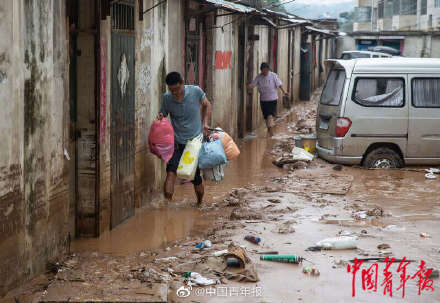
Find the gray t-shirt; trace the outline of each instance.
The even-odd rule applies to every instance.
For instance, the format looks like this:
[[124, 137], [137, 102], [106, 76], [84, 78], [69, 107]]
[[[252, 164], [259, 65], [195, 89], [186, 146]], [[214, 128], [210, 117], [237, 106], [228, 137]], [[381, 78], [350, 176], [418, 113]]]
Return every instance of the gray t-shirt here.
[[282, 83], [277, 74], [272, 72], [269, 72], [267, 76], [265, 76], [261, 73], [256, 77], [252, 83], [253, 87], [257, 86], [260, 94], [260, 100], [263, 101], [273, 101], [278, 99], [278, 95], [277, 88], [282, 85]]
[[165, 93], [162, 98], [162, 106], [160, 111], [165, 117], [170, 114], [172, 126], [173, 126], [175, 137], [175, 141], [180, 144], [186, 144], [186, 142], [200, 135], [202, 131], [201, 114], [200, 106], [201, 101], [207, 96], [199, 86], [185, 85], [184, 90], [184, 97], [180, 102], [169, 92]]

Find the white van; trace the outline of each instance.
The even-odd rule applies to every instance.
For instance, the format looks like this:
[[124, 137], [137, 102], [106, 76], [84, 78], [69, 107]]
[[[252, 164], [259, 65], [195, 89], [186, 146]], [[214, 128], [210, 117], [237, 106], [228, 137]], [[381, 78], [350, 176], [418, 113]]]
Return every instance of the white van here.
[[395, 168], [415, 164], [440, 164], [440, 59], [414, 58], [400, 58], [372, 59], [334, 60], [328, 61], [332, 68], [322, 93], [317, 116], [317, 148], [319, 156], [332, 162], [346, 164], [361, 164], [367, 167], [378, 168]]
[[393, 56], [387, 53], [376, 52], [372, 51], [344, 51], [341, 55], [340, 59], [347, 60], [361, 58], [389, 58], [393, 57]]

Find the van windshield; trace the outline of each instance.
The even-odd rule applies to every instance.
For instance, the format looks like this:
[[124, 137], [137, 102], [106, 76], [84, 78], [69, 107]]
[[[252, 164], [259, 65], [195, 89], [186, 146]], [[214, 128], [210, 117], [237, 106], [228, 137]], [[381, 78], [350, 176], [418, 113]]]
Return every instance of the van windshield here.
[[333, 69], [330, 73], [326, 82], [324, 89], [322, 93], [320, 102], [324, 105], [332, 105], [334, 106], [339, 105], [343, 88], [344, 86], [346, 74], [344, 69]]

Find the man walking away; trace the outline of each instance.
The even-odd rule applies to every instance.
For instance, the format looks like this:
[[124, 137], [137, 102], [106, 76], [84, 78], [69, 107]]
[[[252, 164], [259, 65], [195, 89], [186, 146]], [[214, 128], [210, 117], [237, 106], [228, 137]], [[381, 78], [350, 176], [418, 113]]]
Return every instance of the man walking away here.
[[[185, 85], [181, 76], [178, 72], [172, 72], [167, 75], [165, 80], [168, 87], [169, 91], [163, 95], [161, 109], [158, 118], [160, 120], [169, 114], [174, 131], [175, 137], [175, 143], [173, 156], [168, 163], [166, 168], [167, 174], [164, 186], [164, 195], [169, 201], [173, 197], [178, 165], [187, 141], [193, 139], [202, 133], [207, 134], [209, 128], [209, 124], [211, 113], [211, 105], [202, 89], [199, 86]], [[204, 188], [198, 167], [193, 181], [192, 181], [197, 198], [198, 206], [203, 202]]]
[[263, 62], [260, 67], [261, 73], [254, 79], [252, 83], [248, 84], [248, 88], [251, 89], [257, 86], [260, 94], [260, 104], [261, 108], [268, 130], [269, 136], [273, 136], [274, 118], [276, 115], [276, 110], [278, 98], [277, 88], [280, 88], [284, 95], [288, 96], [288, 92], [285, 92], [282, 86], [282, 83], [277, 74], [273, 72], [271, 72], [268, 64]]

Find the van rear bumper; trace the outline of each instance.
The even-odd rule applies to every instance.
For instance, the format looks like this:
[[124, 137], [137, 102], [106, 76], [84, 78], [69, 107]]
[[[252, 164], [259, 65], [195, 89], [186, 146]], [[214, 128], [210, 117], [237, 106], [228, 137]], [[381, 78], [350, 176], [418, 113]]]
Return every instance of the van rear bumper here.
[[336, 155], [336, 154], [335, 150], [332, 150], [321, 147], [317, 142], [316, 147], [319, 157], [324, 159], [332, 163], [344, 164], [351, 165], [357, 165], [361, 164], [362, 158], [363, 157], [352, 157], [342, 156]]

